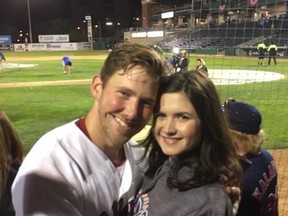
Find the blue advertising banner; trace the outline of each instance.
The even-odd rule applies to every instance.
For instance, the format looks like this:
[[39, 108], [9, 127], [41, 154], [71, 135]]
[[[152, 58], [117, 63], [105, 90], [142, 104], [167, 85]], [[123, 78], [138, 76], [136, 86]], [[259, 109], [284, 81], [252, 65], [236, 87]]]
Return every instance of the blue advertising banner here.
[[0, 35], [0, 45], [11, 45], [12, 44], [11, 35]]

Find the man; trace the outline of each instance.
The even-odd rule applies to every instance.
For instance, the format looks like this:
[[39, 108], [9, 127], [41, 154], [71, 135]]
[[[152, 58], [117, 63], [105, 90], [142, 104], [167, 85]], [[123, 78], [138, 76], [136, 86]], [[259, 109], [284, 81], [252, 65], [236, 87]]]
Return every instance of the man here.
[[66, 73], [70, 74], [71, 73], [72, 61], [70, 57], [66, 56], [65, 55], [62, 59], [62, 63], [64, 70], [64, 74], [68, 74]]
[[263, 65], [263, 58], [264, 60], [266, 46], [264, 42], [262, 41], [258, 44], [257, 48], [258, 52], [258, 65]]
[[143, 173], [141, 165], [136, 163], [142, 155], [141, 149], [132, 147], [133, 143], [129, 139], [143, 128], [148, 122], [151, 116], [157, 96], [159, 80], [164, 71], [165, 61], [157, 52], [147, 46], [136, 44], [124, 44], [113, 49], [106, 60], [100, 74], [93, 77], [91, 85], [91, 93], [94, 101], [92, 107], [86, 116], [59, 127], [49, 132], [38, 140], [26, 157], [17, 175], [12, 187], [13, 204], [17, 215], [41, 215], [98, 216], [127, 215], [131, 214], [128, 204], [133, 198], [141, 182]]
[[276, 57], [278, 49], [274, 42], [272, 41], [270, 46], [269, 46], [267, 50], [269, 55], [268, 64], [269, 66], [271, 62], [271, 58], [273, 58], [274, 62], [274, 65], [277, 65]]
[[189, 60], [187, 56], [187, 52], [184, 50], [181, 51], [181, 56], [179, 60], [179, 62], [177, 62], [176, 67], [176, 72], [184, 72], [188, 71]]
[[1, 62], [6, 61], [4, 54], [0, 51], [0, 74], [2, 72], [3, 64], [3, 63]]

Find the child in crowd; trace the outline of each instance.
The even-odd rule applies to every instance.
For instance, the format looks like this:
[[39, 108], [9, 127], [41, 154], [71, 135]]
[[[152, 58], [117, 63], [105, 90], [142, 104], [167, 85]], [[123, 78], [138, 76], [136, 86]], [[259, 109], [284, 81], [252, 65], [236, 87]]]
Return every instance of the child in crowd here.
[[274, 160], [271, 154], [266, 150], [262, 148], [265, 138], [265, 134], [262, 128], [262, 117], [260, 111], [253, 105], [242, 102], [238, 102], [233, 99], [229, 99], [223, 104], [223, 109], [229, 121], [232, 138], [238, 154], [247, 158], [252, 164], [245, 170], [243, 180], [243, 192], [237, 216], [246, 216], [250, 215], [257, 216], [278, 216], [278, 203], [277, 180], [277, 172]]

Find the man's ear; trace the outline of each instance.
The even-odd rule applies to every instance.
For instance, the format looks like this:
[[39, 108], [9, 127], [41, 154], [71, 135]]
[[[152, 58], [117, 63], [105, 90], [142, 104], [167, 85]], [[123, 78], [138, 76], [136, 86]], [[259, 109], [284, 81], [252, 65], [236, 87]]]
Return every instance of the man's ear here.
[[93, 77], [90, 89], [91, 93], [94, 99], [95, 98], [97, 101], [100, 97], [102, 92], [102, 81], [99, 75], [97, 75]]

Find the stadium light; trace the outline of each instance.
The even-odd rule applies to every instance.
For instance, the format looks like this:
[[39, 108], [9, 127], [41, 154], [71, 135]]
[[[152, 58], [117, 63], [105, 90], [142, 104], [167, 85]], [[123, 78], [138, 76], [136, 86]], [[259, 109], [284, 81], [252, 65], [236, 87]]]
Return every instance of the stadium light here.
[[87, 21], [87, 32], [88, 42], [90, 42], [91, 48], [92, 51], [93, 49], [93, 41], [92, 26], [92, 19], [90, 15], [86, 15], [85, 17], [85, 21]]
[[[194, 0], [191, 0], [191, 7], [190, 22], [190, 35], [189, 33], [190, 37], [189, 37], [191, 41], [192, 38], [193, 25], [192, 21], [193, 23], [193, 14], [194, 4]], [[188, 52], [190, 53], [190, 42], [189, 44], [189, 48]]]
[[177, 47], [173, 47], [173, 52], [174, 54], [178, 54], [180, 51], [181, 50]]
[[99, 38], [102, 38], [101, 23], [100, 19], [98, 22], [99, 23], [95, 25], [95, 29], [96, 27], [99, 31]]
[[33, 43], [32, 34], [31, 20], [30, 9], [30, 4], [29, 0], [27, 0], [28, 15], [29, 28], [30, 42], [31, 43]]

